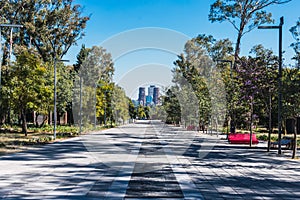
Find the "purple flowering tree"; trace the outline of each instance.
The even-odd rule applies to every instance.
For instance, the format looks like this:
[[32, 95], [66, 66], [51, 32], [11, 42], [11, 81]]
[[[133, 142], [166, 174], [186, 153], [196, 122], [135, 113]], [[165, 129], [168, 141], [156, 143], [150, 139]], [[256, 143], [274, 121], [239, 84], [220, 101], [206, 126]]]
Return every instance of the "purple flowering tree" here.
[[274, 56], [272, 51], [265, 49], [260, 45], [253, 47], [250, 53], [254, 53], [254, 57], [243, 57], [241, 58], [237, 67], [237, 80], [240, 86], [240, 100], [247, 108], [247, 117], [249, 122], [250, 136], [250, 146], [252, 146], [252, 136], [253, 131], [252, 129], [254, 120], [258, 117], [254, 113], [254, 106], [259, 103], [263, 102], [268, 113], [269, 119], [269, 140], [272, 129], [271, 117], [272, 111], [272, 94], [274, 97], [274, 92], [276, 88], [276, 56]]

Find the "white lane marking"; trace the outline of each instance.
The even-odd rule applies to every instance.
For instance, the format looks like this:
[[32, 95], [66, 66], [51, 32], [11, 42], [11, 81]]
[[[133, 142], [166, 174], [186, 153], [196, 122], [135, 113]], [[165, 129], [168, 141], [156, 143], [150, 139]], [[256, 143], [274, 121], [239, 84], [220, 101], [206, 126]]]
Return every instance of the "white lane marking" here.
[[197, 188], [188, 174], [187, 174], [182, 165], [175, 154], [173, 153], [171, 149], [167, 148], [164, 148], [165, 153], [175, 176], [179, 184], [184, 196], [184, 199], [204, 199], [203, 195], [200, 192]]

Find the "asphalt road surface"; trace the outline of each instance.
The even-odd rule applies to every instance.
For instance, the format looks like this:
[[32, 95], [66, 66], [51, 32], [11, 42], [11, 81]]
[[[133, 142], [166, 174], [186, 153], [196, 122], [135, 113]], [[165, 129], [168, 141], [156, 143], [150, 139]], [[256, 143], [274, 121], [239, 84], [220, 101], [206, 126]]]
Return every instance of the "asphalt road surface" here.
[[168, 126], [156, 121], [139, 121], [137, 123], [90, 134], [47, 145], [24, 152], [6, 155], [0, 158], [0, 199], [169, 199], [300, 199], [300, 160], [292, 160], [283, 156], [279, 157], [273, 152], [267, 153], [265, 149], [260, 147], [250, 147], [243, 145], [231, 145], [217, 137], [190, 131], [186, 131], [179, 127]]

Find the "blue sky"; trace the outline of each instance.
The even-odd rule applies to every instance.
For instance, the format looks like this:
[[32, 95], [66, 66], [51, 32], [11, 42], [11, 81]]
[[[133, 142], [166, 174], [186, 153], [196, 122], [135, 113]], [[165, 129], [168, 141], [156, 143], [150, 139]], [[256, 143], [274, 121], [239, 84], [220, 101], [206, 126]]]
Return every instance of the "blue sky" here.
[[[65, 58], [75, 62], [77, 53], [79, 52], [82, 43], [89, 47], [105, 43], [108, 40], [127, 31], [149, 27], [153, 27], [165, 29], [184, 35], [188, 38], [196, 37], [199, 34], [211, 34], [217, 39], [228, 38], [235, 43], [236, 37], [236, 32], [230, 24], [226, 22], [220, 23], [209, 23], [208, 16], [210, 6], [215, 0], [117, 0], [75, 0], [75, 4], [81, 4], [84, 8], [84, 14], [87, 15], [91, 14], [91, 20], [87, 23], [86, 36], [78, 42], [78, 46], [72, 47]], [[147, 49], [147, 50], [131, 52], [114, 60], [116, 71], [115, 80], [120, 80], [126, 71], [129, 71], [141, 65], [149, 65], [149, 63], [154, 63], [164, 65], [172, 68], [172, 63], [176, 58], [176, 53], [172, 52]], [[272, 12], [276, 24], [278, 24], [280, 16], [284, 16], [285, 20], [283, 31], [283, 47], [285, 52], [284, 57], [286, 58], [285, 64], [293, 63], [290, 59], [293, 55], [293, 50], [288, 46], [294, 41], [288, 29], [295, 24], [300, 15], [299, 9], [300, 5], [300, 0], [293, 0], [287, 4], [271, 6], [266, 10]], [[262, 44], [267, 48], [271, 48], [277, 55], [278, 51], [278, 30], [255, 30], [245, 35], [242, 40], [241, 55], [247, 55], [251, 48], [257, 44]], [[146, 34], [141, 36], [145, 38], [149, 38]], [[167, 41], [168, 37], [162, 40], [162, 42]], [[119, 44], [121, 49], [123, 44]]]

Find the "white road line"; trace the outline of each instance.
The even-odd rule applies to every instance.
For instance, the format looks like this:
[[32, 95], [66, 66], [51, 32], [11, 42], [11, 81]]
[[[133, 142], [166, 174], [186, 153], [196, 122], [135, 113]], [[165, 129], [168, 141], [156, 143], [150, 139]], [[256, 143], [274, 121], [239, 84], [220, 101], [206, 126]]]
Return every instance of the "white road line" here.
[[[139, 154], [140, 148], [142, 144], [142, 139], [137, 149], [132, 151], [131, 152], [128, 156], [122, 167], [119, 172], [116, 178], [106, 193], [106, 198], [123, 199], [125, 197], [128, 185], [131, 178], [132, 172], [133, 172], [136, 161]], [[146, 129], [144, 129], [142, 134], [144, 135], [146, 131]]]
[[204, 199], [203, 195], [200, 192], [197, 188], [188, 174], [187, 174], [179, 160], [178, 160], [176, 154], [175, 156], [171, 149], [167, 148], [164, 148], [165, 153], [168, 160], [175, 176], [179, 184], [184, 196], [184, 199]]

